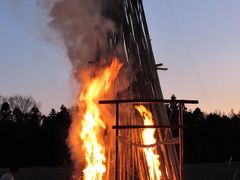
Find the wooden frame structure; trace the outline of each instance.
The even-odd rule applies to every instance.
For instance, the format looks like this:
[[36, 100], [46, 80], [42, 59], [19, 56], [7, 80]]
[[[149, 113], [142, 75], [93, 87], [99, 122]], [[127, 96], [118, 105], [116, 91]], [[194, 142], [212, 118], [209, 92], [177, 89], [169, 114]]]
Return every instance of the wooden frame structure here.
[[[150, 128], [154, 128], [167, 129], [165, 128], [172, 129], [178, 129], [179, 131], [178, 143], [179, 145], [179, 174], [180, 180], [183, 180], [183, 163], [184, 159], [183, 152], [183, 126], [184, 128], [183, 119], [183, 108], [185, 104], [198, 104], [198, 100], [184, 100], [154, 99], [150, 99], [146, 100], [105, 100], [99, 101], [99, 104], [115, 104], [116, 112], [116, 125], [111, 127], [116, 130], [116, 142], [115, 149], [116, 147], [115, 156], [115, 180], [118, 180], [118, 138], [119, 130], [124, 129], [135, 129]], [[174, 125], [124, 125], [119, 125], [119, 104], [123, 104], [122, 103], [146, 104], [147, 103], [171, 103], [178, 104], [179, 111], [178, 118], [178, 126]]]
[[[159, 121], [154, 123], [158, 125], [160, 124], [169, 125], [169, 121], [165, 107], [163, 102], [155, 102], [158, 100], [163, 100], [163, 96], [158, 75], [158, 70], [167, 70], [167, 68], [163, 68], [163, 63], [156, 63], [155, 60], [151, 44], [151, 39], [149, 33], [143, 6], [142, 0], [103, 0], [102, 9], [102, 16], [114, 23], [115, 29], [107, 34], [105, 38], [106, 46], [105, 52], [99, 56], [108, 57], [115, 56], [119, 58], [124, 65], [123, 67], [125, 74], [117, 78], [118, 86], [122, 86], [122, 83], [128, 82], [129, 84], [125, 90], [117, 93], [117, 101], [107, 101], [111, 104], [116, 104], [116, 116], [123, 116], [119, 114], [119, 104], [124, 103], [124, 99], [138, 99], [138, 103], [142, 99], [141, 103], [146, 100], [151, 100], [151, 107], [154, 119], [162, 118]], [[183, 176], [178, 172], [183, 172], [179, 168], [179, 160], [174, 144], [160, 146], [162, 147], [158, 149], [160, 156], [164, 158], [161, 163], [168, 170], [170, 179], [173, 180], [179, 180]], [[161, 128], [157, 130], [157, 139], [162, 142], [165, 139], [171, 139], [172, 135], [171, 128], [166, 134], [165, 129]], [[131, 115], [126, 115], [127, 113], [123, 115], [126, 123], [135, 124], [131, 120]], [[127, 157], [120, 157], [120, 162], [126, 162]], [[166, 170], [162, 169], [164, 177], [167, 177]], [[177, 101], [182, 105], [187, 102], [181, 101], [183, 102]], [[169, 103], [173, 101], [168, 100], [164, 103]], [[125, 171], [129, 167], [124, 167]], [[135, 102], [127, 102], [131, 104]], [[119, 128], [117, 124], [116, 122], [117, 129]], [[129, 76], [125, 76], [126, 73]], [[117, 146], [116, 150], [118, 150]]]

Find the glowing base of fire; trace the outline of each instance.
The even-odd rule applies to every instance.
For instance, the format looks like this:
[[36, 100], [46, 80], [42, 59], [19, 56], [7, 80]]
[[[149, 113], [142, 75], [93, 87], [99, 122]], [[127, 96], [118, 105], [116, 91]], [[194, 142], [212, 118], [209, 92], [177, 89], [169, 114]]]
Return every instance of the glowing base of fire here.
[[[114, 57], [110, 66], [100, 69], [95, 73], [93, 77], [89, 77], [85, 84], [82, 85], [81, 92], [78, 99], [78, 108], [80, 113], [79, 118], [74, 118], [74, 121], [71, 126], [69, 134], [69, 141], [72, 152], [72, 157], [77, 158], [83, 156], [82, 151], [84, 152], [86, 166], [83, 171], [84, 175], [84, 179], [89, 180], [99, 180], [103, 179], [104, 174], [106, 171], [106, 166], [105, 147], [104, 142], [103, 135], [106, 125], [99, 107], [98, 101], [103, 95], [107, 93], [116, 78], [119, 71], [122, 66], [118, 59]], [[78, 137], [71, 137], [78, 133]], [[75, 167], [75, 171], [79, 171], [78, 167]], [[75, 143], [76, 140], [81, 143]], [[89, 74], [85, 75], [83, 76], [89, 76]], [[76, 161], [80, 162], [78, 159]]]

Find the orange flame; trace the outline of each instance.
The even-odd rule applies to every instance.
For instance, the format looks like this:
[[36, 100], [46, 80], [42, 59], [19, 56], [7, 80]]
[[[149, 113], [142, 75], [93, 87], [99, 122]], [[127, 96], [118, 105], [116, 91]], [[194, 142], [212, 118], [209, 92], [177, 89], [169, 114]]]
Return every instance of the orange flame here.
[[[116, 78], [119, 71], [122, 65], [117, 58], [113, 58], [110, 66], [103, 69], [97, 72], [94, 77], [90, 79], [88, 83], [83, 84], [80, 95], [78, 101], [78, 106], [80, 110], [80, 119], [74, 119], [72, 125], [77, 127], [72, 127], [70, 130], [70, 135], [69, 140], [70, 146], [73, 150], [72, 149], [72, 154], [73, 158], [77, 156], [82, 156], [80, 148], [82, 148], [85, 154], [85, 162], [86, 166], [83, 171], [85, 180], [98, 180], [102, 179], [104, 174], [106, 171], [106, 163], [105, 150], [104, 145], [103, 132], [106, 127], [105, 123], [101, 116], [102, 116], [99, 106], [98, 101], [102, 95], [108, 91], [111, 85]], [[79, 139], [77, 141], [82, 141], [82, 146], [80, 147], [81, 143], [76, 143], [76, 138], [74, 134], [78, 136]]]
[[[144, 149], [145, 156], [147, 160], [148, 167], [150, 178], [152, 180], [160, 180], [161, 178], [161, 172], [159, 168], [160, 164], [159, 160], [159, 156], [160, 155], [156, 154], [156, 148], [152, 147], [150, 147]], [[153, 117], [152, 116], [151, 112], [146, 109], [143, 105], [138, 105], [140, 106], [135, 106], [135, 109], [140, 113], [143, 118], [144, 122], [144, 125], [154, 125]], [[143, 143], [147, 145], [154, 144], [156, 143], [156, 139], [154, 137], [155, 129], [149, 129], [149, 128], [143, 130], [142, 135]]]

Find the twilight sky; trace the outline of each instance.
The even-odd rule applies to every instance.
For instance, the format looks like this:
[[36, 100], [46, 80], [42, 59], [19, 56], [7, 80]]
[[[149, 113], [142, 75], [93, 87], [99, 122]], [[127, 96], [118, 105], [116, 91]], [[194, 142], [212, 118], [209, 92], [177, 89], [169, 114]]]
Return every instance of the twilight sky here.
[[[211, 112], [218, 110], [227, 113], [232, 109], [237, 113], [240, 109], [240, 26], [240, 0], [203, 0], [199, 1], [195, 0], [143, 0], [156, 61], [164, 64], [170, 70], [159, 72], [159, 75], [163, 93], [165, 98], [169, 98], [173, 94], [180, 99], [198, 99], [200, 102], [199, 107], [206, 112]], [[39, 0], [0, 0], [0, 95], [9, 96], [16, 94], [27, 95], [32, 95], [36, 100], [41, 102], [41, 112], [48, 113], [52, 107], [58, 109], [62, 103], [69, 107], [73, 103], [76, 86], [71, 79], [71, 66], [66, 56], [64, 47], [60, 42], [52, 30], [47, 27], [48, 18], [47, 11], [40, 7], [37, 2]]]

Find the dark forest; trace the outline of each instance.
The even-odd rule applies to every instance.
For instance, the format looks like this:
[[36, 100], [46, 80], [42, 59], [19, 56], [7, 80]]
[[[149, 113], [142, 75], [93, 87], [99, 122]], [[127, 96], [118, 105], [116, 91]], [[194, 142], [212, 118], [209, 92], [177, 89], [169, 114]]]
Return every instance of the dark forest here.
[[[71, 120], [71, 110], [62, 105], [59, 110], [52, 109], [48, 115], [42, 115], [39, 109], [39, 104], [31, 96], [27, 97], [17, 95], [9, 98], [0, 97], [0, 167], [7, 167], [16, 164], [21, 167], [40, 166], [67, 166], [71, 164], [70, 157], [66, 141]], [[240, 145], [239, 141], [240, 137], [240, 113], [236, 114], [232, 111], [228, 116], [220, 113], [204, 113], [198, 108], [192, 111], [185, 108], [183, 116], [184, 118], [184, 159], [186, 163], [203, 162], [228, 162], [230, 158], [233, 161], [240, 161]], [[177, 123], [177, 118], [178, 110], [175, 106], [166, 106], [170, 121], [173, 124]], [[177, 135], [177, 131], [173, 131], [173, 134]]]

